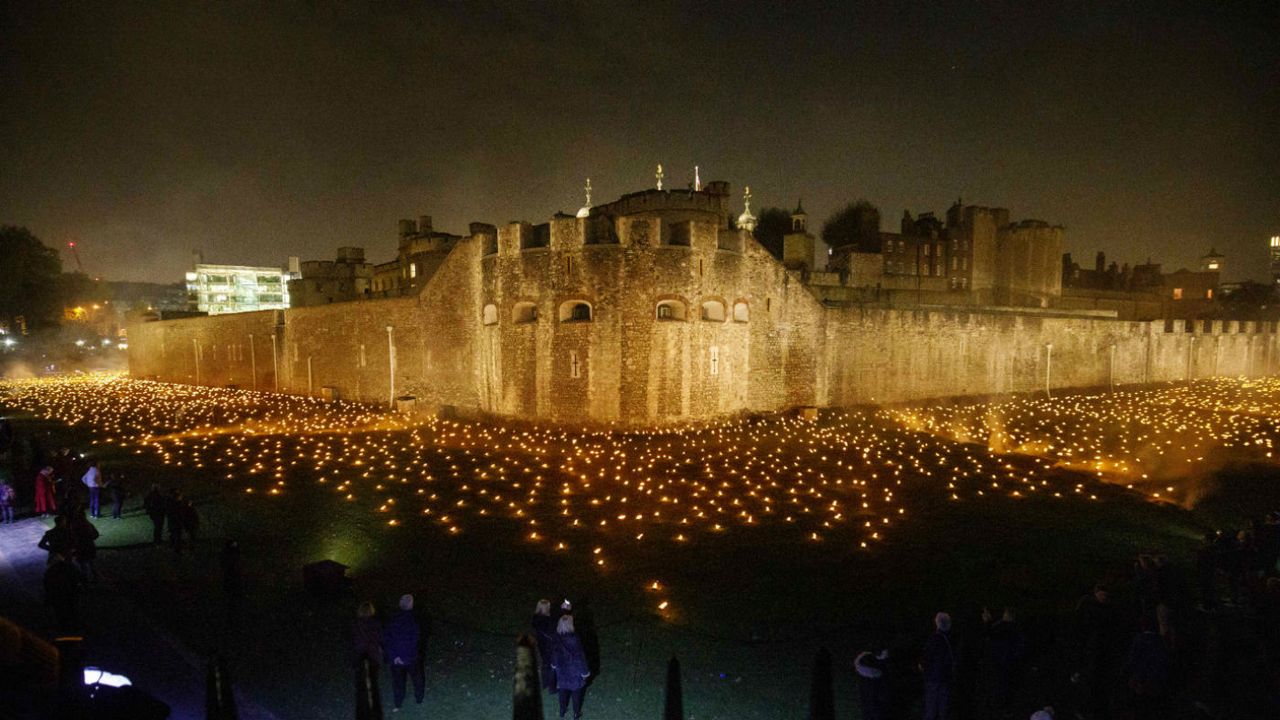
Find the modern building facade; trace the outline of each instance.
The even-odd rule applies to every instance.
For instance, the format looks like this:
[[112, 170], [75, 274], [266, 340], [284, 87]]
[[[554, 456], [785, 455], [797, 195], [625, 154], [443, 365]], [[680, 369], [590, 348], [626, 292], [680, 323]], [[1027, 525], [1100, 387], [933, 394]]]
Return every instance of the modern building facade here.
[[192, 309], [212, 315], [283, 309], [290, 307], [288, 288], [290, 274], [277, 267], [263, 267], [208, 264], [198, 261], [186, 275], [186, 282], [189, 300]]

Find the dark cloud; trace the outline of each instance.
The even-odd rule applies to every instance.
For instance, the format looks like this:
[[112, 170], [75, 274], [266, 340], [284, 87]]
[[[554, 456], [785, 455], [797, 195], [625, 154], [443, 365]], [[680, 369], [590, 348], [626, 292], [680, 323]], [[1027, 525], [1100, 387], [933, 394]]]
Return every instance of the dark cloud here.
[[1211, 245], [1228, 254], [1229, 277], [1262, 276], [1266, 237], [1280, 231], [1280, 155], [1274, 136], [1280, 121], [1279, 5], [1273, 4], [1087, 3], [909, 4], [705, 3], [311, 3], [7, 3], [0, 12], [0, 221], [26, 224], [50, 243], [79, 238], [90, 271], [119, 279], [178, 279], [193, 247], [215, 261], [278, 264], [287, 256], [326, 257], [340, 244], [364, 244], [375, 258], [390, 256], [397, 217], [431, 213], [439, 227], [461, 232], [468, 221], [538, 220], [579, 205], [582, 179], [590, 174], [600, 200], [647, 186], [658, 161], [679, 186], [699, 163], [704, 178], [751, 184], [759, 203], [791, 205], [799, 196], [818, 219], [853, 197], [871, 198], [891, 222], [904, 208], [941, 210], [957, 196], [1068, 225], [1068, 247], [1089, 258], [1099, 247], [1121, 260], [1162, 259], [1170, 266], [1187, 265]]

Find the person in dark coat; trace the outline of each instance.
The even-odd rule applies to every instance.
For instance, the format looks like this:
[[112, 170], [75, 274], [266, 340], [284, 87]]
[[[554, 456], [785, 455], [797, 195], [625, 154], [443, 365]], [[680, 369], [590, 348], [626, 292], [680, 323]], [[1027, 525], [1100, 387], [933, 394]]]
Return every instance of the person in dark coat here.
[[70, 497], [75, 495], [74, 488], [75, 480], [73, 476], [75, 461], [69, 448], [63, 447], [56, 453], [50, 463], [53, 470], [53, 477], [59, 505], [67, 505]]
[[1145, 613], [1141, 622], [1142, 630], [1134, 639], [1124, 671], [1133, 704], [1135, 720], [1157, 720], [1168, 716], [1165, 700], [1170, 688], [1170, 660], [1164, 641], [1156, 630], [1156, 623]]
[[68, 519], [63, 515], [57, 515], [55, 519], [54, 526], [45, 532], [38, 544], [39, 548], [48, 551], [48, 563], [53, 564], [55, 554], [65, 559], [69, 559], [73, 551], [73, 539], [69, 527]]
[[887, 648], [877, 651], [865, 650], [855, 658], [854, 667], [858, 677], [859, 694], [863, 720], [888, 720], [890, 707], [889, 686], [887, 676], [889, 654]]
[[97, 580], [94, 564], [96, 560], [96, 541], [100, 534], [81, 508], [78, 515], [70, 524], [70, 528], [76, 560], [85, 579], [92, 582]]
[[6, 417], [0, 417], [0, 460], [8, 461], [13, 450], [15, 436], [12, 426]]
[[421, 632], [419, 624], [413, 613], [414, 599], [412, 595], [406, 594], [399, 599], [399, 611], [387, 621], [383, 634], [384, 655], [391, 672], [394, 707], [394, 711], [400, 711], [405, 698], [407, 679], [412, 676], [416, 703], [423, 704], [425, 694], [425, 669], [420, 648]]
[[1124, 655], [1124, 644], [1128, 636], [1124, 613], [1111, 598], [1108, 588], [1100, 584], [1095, 586], [1094, 592], [1081, 598], [1076, 609], [1076, 634], [1079, 647], [1077, 654], [1079, 664], [1076, 679], [1083, 685], [1085, 710], [1093, 715], [1104, 716], [1111, 711], [1113, 688]]
[[367, 657], [373, 663], [372, 667], [375, 674], [383, 661], [385, 654], [383, 643], [383, 630], [376, 616], [376, 611], [372, 602], [364, 601], [357, 607], [356, 620], [353, 630], [353, 664], [358, 667], [363, 659]]
[[162, 543], [166, 511], [166, 502], [158, 484], [153, 484], [150, 490], [144, 498], [143, 504], [144, 510], [152, 522], [153, 528], [153, 544], [158, 545]]
[[956, 657], [950, 636], [951, 619], [948, 613], [940, 612], [935, 615], [935, 631], [926, 644], [922, 656], [920, 667], [924, 677], [925, 692], [924, 699], [924, 720], [949, 720], [951, 698], [956, 668]]
[[112, 519], [122, 519], [123, 507], [125, 499], [127, 495], [123, 477], [119, 474], [115, 474], [109, 479], [108, 490], [113, 506], [112, 513]]
[[1026, 640], [1017, 624], [1013, 610], [1005, 607], [1000, 620], [996, 621], [985, 607], [983, 613], [984, 637], [981, 657], [979, 662], [981, 690], [980, 699], [988, 717], [1006, 717], [1010, 712], [1021, 662], [1026, 650]]
[[182, 550], [183, 530], [184, 525], [183, 518], [183, 509], [184, 501], [180, 492], [176, 488], [171, 490], [165, 504], [165, 512], [171, 546], [175, 553], [180, 554]]
[[43, 578], [46, 604], [53, 609], [58, 632], [74, 632], [79, 629], [78, 606], [80, 575], [72, 563], [61, 553], [51, 553], [50, 561]]
[[552, 655], [556, 634], [556, 621], [551, 615], [551, 602], [547, 599], [540, 599], [537, 604], [531, 620], [531, 624], [536, 640], [540, 661], [541, 684], [543, 689], [551, 693], [555, 693], [555, 679], [552, 667]]
[[181, 527], [185, 532], [193, 550], [196, 548], [196, 542], [199, 534], [200, 520], [198, 512], [194, 503], [190, 500], [186, 500], [181, 503], [180, 511]]
[[582, 709], [586, 688], [591, 675], [587, 658], [582, 644], [574, 628], [574, 616], [569, 613], [561, 616], [557, 624], [552, 666], [555, 672], [556, 686], [559, 696], [559, 717], [563, 719], [572, 700], [573, 720], [579, 720], [582, 716]]
[[228, 621], [233, 624], [237, 622], [239, 618], [243, 595], [241, 559], [240, 548], [236, 539], [226, 539], [220, 558], [222, 573], [222, 581], [226, 604]]

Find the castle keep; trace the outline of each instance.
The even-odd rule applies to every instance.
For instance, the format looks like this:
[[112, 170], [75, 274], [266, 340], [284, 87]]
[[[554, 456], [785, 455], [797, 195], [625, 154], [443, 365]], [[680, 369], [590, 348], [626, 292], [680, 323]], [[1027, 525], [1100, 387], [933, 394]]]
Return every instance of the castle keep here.
[[813, 243], [800, 208], [780, 261], [751, 237], [749, 210], [734, 220], [728, 184], [715, 181], [698, 190], [645, 190], [538, 225], [518, 221], [499, 227], [473, 222], [466, 237], [435, 232], [429, 219], [402, 223], [398, 260], [372, 267], [353, 249], [343, 250], [336, 263], [317, 265], [316, 285], [289, 289], [293, 297], [310, 297], [315, 304], [291, 309], [144, 323], [129, 328], [130, 374], [172, 382], [249, 388], [386, 403], [408, 395], [423, 409], [577, 424], [644, 427], [695, 422], [793, 408], [1236, 375], [1271, 375], [1278, 359], [1273, 323], [1226, 321], [1121, 322], [1112, 315], [1054, 310], [1052, 297], [1060, 291], [1061, 228], [1034, 221], [1010, 222], [1007, 211], [956, 205], [948, 214], [948, 235], [933, 218], [904, 218], [902, 238], [880, 238], [882, 267], [909, 268], [906, 290], [968, 293], [966, 303], [888, 307], [866, 302], [868, 254], [859, 248], [841, 249], [828, 273], [813, 267]]

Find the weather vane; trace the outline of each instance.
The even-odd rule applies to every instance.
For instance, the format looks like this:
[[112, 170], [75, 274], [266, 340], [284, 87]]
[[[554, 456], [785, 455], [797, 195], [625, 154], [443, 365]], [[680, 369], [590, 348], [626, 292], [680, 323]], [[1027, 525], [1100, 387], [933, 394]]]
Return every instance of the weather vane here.
[[586, 183], [584, 188], [586, 201], [586, 206], [590, 207], [591, 203], [591, 198], [592, 188], [590, 178], [586, 178]]
[[655, 175], [656, 181], [656, 185], [658, 190], [662, 190], [663, 180], [664, 175], [663, 170], [661, 163], [658, 163]]
[[752, 196], [751, 194], [750, 187], [746, 186], [744, 189], [744, 210], [746, 213], [750, 213], [750, 201]]
[[695, 165], [695, 180], [694, 178], [695, 191], [701, 191], [701, 184], [699, 170], [699, 166]]

